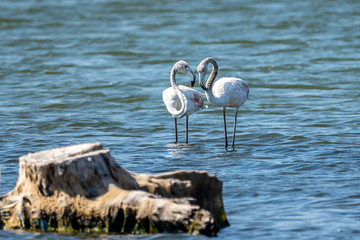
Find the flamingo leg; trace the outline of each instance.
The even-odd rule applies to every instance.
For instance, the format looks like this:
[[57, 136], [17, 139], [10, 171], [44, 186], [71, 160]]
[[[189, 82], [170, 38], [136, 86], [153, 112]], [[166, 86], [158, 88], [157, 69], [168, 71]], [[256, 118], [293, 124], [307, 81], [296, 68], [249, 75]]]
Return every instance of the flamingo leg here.
[[178, 141], [178, 137], [177, 126], [177, 118], [174, 118], [175, 133], [175, 139], [176, 137], [175, 143], [179, 142]]
[[235, 148], [234, 144], [235, 142], [235, 138], [236, 128], [237, 118], [238, 110], [236, 110], [235, 113], [234, 127], [233, 131], [232, 144], [232, 148], [234, 149]]
[[186, 144], [188, 144], [188, 116], [186, 116]]
[[227, 134], [226, 121], [226, 116], [225, 111], [226, 113], [226, 107], [223, 107], [223, 115], [224, 125], [225, 139], [225, 147], [227, 150], [228, 146]]

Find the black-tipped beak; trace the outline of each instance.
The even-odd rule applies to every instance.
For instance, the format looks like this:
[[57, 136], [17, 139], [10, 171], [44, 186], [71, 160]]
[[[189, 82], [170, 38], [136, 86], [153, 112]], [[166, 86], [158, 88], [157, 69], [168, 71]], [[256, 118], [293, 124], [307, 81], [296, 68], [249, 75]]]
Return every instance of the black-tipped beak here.
[[203, 84], [201, 80], [200, 83], [200, 87], [204, 90], [206, 91], [207, 89]]
[[199, 82], [200, 86], [204, 91], [208, 90], [204, 84], [203, 81], [203, 76], [200, 72], [199, 75]]
[[195, 84], [196, 78], [196, 76], [192, 71], [191, 75], [192, 74], [191, 86], [192, 88]]

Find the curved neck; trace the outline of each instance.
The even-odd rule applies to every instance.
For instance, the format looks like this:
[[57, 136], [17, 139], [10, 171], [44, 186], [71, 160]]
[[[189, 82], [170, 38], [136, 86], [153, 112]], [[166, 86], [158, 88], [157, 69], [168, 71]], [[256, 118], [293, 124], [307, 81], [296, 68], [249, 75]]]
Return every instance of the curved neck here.
[[213, 104], [217, 106], [221, 106], [221, 103], [219, 98], [215, 96], [214, 95], [212, 90], [214, 82], [218, 73], [218, 66], [216, 62], [213, 58], [210, 57], [205, 60], [206, 68], [209, 63], [213, 66], [213, 68], [209, 77], [206, 83], [205, 92], [205, 94], [208, 100]]
[[206, 83], [206, 88], [211, 90], [212, 87], [218, 73], [218, 66], [216, 62], [213, 58], [208, 58], [206, 62], [206, 64], [209, 64], [210, 63], [213, 67], [210, 75]]
[[187, 110], [187, 100], [185, 95], [179, 88], [176, 82], [176, 76], [177, 70], [173, 67], [170, 74], [170, 82], [172, 87], [179, 98], [181, 103], [181, 109], [178, 111], [177, 112], [174, 108], [174, 111], [170, 113], [175, 117], [181, 118], [182, 117], [186, 114]]
[[170, 74], [170, 81], [171, 85], [174, 89], [177, 88], [178, 88], [176, 81], [176, 76], [177, 70], [173, 67]]

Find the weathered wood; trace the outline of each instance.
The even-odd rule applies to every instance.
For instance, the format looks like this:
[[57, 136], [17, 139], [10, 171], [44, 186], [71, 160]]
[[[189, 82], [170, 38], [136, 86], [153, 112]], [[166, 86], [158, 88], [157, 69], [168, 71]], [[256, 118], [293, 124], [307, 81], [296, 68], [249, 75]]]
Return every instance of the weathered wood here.
[[137, 233], [182, 232], [197, 234], [215, 235], [220, 229], [229, 225], [226, 217], [222, 200], [222, 182], [214, 176], [204, 171], [180, 171], [156, 175], [138, 174], [127, 171], [117, 164], [110, 154], [109, 150], [103, 149], [101, 143], [92, 143], [71, 146], [43, 151], [20, 157], [20, 165], [18, 181], [14, 189], [10, 192], [0, 197], [0, 229], [24, 229], [61, 232], [67, 231]]

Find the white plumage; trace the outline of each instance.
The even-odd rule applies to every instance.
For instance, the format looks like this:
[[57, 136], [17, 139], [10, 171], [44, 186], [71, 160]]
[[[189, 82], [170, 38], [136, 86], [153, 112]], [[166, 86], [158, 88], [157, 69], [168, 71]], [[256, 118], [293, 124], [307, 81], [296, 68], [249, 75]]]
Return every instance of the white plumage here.
[[181, 85], [177, 86], [175, 77], [177, 72], [181, 72], [187, 74], [191, 80], [191, 86], [193, 86], [195, 82], [196, 77], [192, 70], [189, 66], [185, 61], [179, 61], [175, 63], [171, 71], [170, 78], [171, 87], [168, 88], [163, 91], [162, 96], [164, 102], [169, 113], [174, 117], [175, 127], [176, 142], [178, 142], [177, 129], [177, 118], [181, 118], [186, 116], [186, 143], [188, 143], [188, 116], [195, 112], [201, 108], [203, 108], [204, 104], [201, 96], [202, 94], [195, 90], [191, 88]]
[[[205, 90], [205, 94], [209, 102], [210, 102], [216, 106], [223, 108], [224, 127], [225, 135], [225, 148], [229, 147], [228, 146], [227, 136], [226, 121], [226, 115], [225, 117], [226, 107], [235, 108], [235, 117], [233, 134], [232, 143], [232, 148], [234, 148], [236, 126], [237, 118], [237, 114], [239, 109], [241, 105], [247, 101], [249, 93], [249, 88], [247, 84], [242, 80], [238, 78], [231, 77], [227, 77], [221, 78], [214, 82], [218, 72], [218, 66], [216, 62], [213, 58], [209, 57], [203, 60], [198, 66], [197, 70], [199, 75], [200, 86]], [[212, 71], [205, 85], [204, 83], [205, 77], [209, 63], [213, 65]]]

